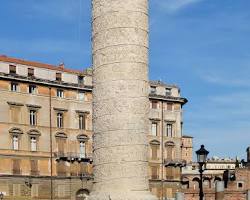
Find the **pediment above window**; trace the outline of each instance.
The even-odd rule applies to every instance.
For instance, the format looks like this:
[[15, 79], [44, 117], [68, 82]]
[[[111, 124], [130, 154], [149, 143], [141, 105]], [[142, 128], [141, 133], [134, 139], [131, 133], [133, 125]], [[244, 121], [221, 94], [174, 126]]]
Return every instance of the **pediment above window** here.
[[55, 134], [55, 136], [56, 138], [67, 139], [68, 136], [63, 132], [59, 132]]
[[150, 145], [160, 145], [160, 142], [157, 140], [152, 140], [151, 142], [150, 140]]
[[83, 134], [79, 134], [77, 137], [77, 140], [80, 141], [88, 141], [89, 139], [89, 137], [88, 136]]
[[32, 129], [27, 132], [30, 136], [32, 136], [37, 137], [41, 135], [41, 134], [38, 130], [34, 129]]
[[23, 131], [19, 128], [13, 127], [15, 128], [11, 128], [9, 131], [10, 134], [15, 135], [19, 135], [23, 134]]

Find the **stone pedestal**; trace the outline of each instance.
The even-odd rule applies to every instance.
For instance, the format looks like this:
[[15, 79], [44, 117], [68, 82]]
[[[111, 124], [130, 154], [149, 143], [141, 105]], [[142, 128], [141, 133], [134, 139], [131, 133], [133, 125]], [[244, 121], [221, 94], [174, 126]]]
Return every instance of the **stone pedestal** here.
[[148, 176], [147, 172], [148, 168], [147, 156], [148, 150], [146, 135], [148, 131], [148, 114], [149, 110], [148, 89], [148, 0], [92, 0], [93, 11], [92, 15], [93, 69], [93, 125], [94, 129], [93, 148], [94, 170], [94, 187], [89, 199], [94, 200], [152, 200], [157, 198], [152, 196], [148, 189]]

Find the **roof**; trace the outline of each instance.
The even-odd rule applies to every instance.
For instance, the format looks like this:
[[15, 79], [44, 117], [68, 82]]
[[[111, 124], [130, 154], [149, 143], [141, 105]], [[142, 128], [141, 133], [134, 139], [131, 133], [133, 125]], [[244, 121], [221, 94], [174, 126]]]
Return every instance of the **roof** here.
[[178, 89], [180, 88], [176, 85], [172, 84], [167, 84], [159, 80], [155, 81], [149, 81], [150, 85], [167, 87], [168, 89], [168, 87], [171, 88], [178, 88]]
[[29, 61], [21, 59], [10, 57], [9, 57], [5, 55], [0, 55], [0, 61], [5, 62], [19, 64], [35, 67], [48, 69], [53, 70], [55, 70], [65, 72], [77, 74], [82, 74], [86, 72], [78, 70], [77, 70], [66, 68], [65, 68], [61, 65], [59, 66], [48, 64], [38, 62], [34, 61]]
[[194, 138], [192, 136], [184, 135], [181, 137], [186, 138]]

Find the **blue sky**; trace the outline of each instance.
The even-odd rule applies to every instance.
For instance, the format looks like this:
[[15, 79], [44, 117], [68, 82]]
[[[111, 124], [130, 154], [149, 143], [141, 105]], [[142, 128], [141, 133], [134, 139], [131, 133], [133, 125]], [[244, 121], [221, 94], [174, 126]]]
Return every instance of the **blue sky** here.
[[[188, 98], [189, 102], [184, 108], [184, 133], [194, 136], [194, 147], [195, 151], [203, 142], [212, 155], [235, 157], [236, 156], [245, 157], [245, 149], [250, 143], [250, 40], [250, 28], [249, 24], [250, 18], [250, 0], [226, 0], [222, 1], [214, 0], [150, 0], [150, 79], [163, 81], [180, 85], [183, 97]], [[21, 0], [2, 0], [0, 10], [0, 22], [1, 26], [0, 37], [0, 54], [53, 64], [64, 62], [66, 66], [79, 69], [91, 66], [91, 15], [90, 10], [91, 4], [90, 0]]]

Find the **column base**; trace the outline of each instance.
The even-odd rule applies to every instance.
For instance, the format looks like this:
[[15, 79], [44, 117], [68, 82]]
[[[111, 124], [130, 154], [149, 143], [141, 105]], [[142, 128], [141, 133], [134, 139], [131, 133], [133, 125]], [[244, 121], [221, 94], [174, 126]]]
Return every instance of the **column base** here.
[[89, 197], [87, 197], [87, 200], [159, 200], [149, 192], [145, 191], [141, 192], [137, 192], [131, 191], [133, 192], [95, 192], [91, 193]]

